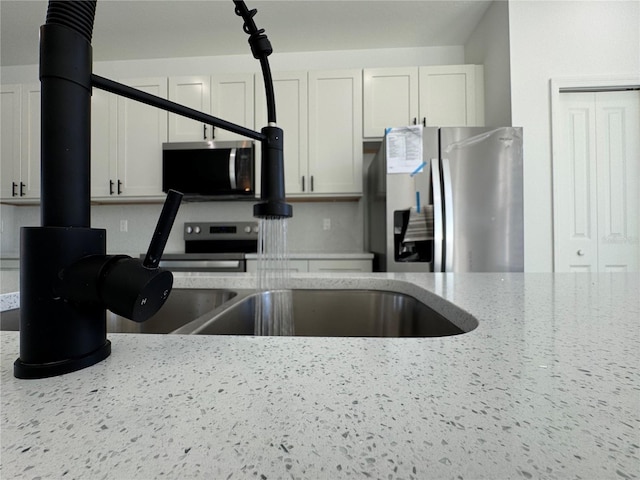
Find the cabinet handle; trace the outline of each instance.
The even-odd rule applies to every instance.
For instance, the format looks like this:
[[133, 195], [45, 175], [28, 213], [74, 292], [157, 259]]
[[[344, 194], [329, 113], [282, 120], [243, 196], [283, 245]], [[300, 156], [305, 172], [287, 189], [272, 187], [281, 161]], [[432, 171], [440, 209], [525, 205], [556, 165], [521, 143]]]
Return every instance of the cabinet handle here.
[[207, 125], [205, 124], [203, 124], [203, 139], [206, 140], [207, 138]]
[[302, 192], [305, 192], [305, 176], [302, 176]]
[[20, 196], [25, 196], [24, 190], [25, 184], [22, 182], [20, 182]]
[[16, 182], [12, 182], [12, 195], [13, 197], [17, 196], [16, 190], [17, 186], [17, 184]]
[[417, 125], [417, 117], [414, 117], [413, 120], [413, 125]]
[[122, 188], [121, 190], [122, 184], [122, 183], [119, 179], [117, 182], [117, 193], [118, 195], [122, 194]]
[[114, 194], [113, 187], [114, 187], [114, 183], [111, 179], [109, 182], [109, 194], [112, 195]]
[[215, 138], [215, 126], [210, 127], [212, 128], [212, 130], [211, 139], [214, 140]]
[[426, 127], [426, 117], [423, 117], [422, 121], [423, 127]]
[[312, 174], [310, 177], [310, 191], [313, 192], [314, 190], [314, 178]]

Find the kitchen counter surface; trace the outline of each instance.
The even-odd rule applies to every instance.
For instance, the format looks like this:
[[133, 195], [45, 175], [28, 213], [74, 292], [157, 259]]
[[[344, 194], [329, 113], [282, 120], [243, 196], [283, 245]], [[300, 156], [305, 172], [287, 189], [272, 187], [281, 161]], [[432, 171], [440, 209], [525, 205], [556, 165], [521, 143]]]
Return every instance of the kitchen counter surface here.
[[[192, 478], [213, 479], [248, 478], [517, 479], [638, 479], [640, 465], [640, 274], [299, 274], [292, 280], [298, 288], [375, 288], [409, 293], [460, 323], [469, 313], [479, 320], [479, 327], [467, 334], [443, 338], [343, 338], [111, 335], [113, 354], [94, 367], [55, 378], [25, 381], [13, 378], [12, 365], [18, 354], [18, 333], [1, 332], [2, 406], [1, 416], [2, 478], [98, 478], [121, 479]], [[187, 275], [176, 277], [176, 287], [251, 287], [254, 278], [245, 274], [223, 276]], [[461, 315], [451, 303], [468, 313]]]

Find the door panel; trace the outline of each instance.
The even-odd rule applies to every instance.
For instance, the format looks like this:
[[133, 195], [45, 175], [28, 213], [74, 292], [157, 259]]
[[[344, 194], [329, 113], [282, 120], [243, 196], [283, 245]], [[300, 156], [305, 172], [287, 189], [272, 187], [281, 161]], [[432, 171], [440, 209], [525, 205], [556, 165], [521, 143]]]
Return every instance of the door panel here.
[[560, 156], [561, 160], [556, 166], [556, 193], [555, 225], [556, 247], [555, 252], [556, 262], [555, 271], [589, 271], [597, 269], [597, 245], [595, 229], [597, 225], [596, 196], [596, 178], [595, 161], [592, 157], [596, 152], [594, 94], [565, 93], [561, 98], [562, 111], [563, 141]]
[[598, 270], [603, 271], [640, 271], [639, 241], [640, 193], [639, 185], [640, 169], [640, 92], [605, 92], [596, 94], [598, 195]]

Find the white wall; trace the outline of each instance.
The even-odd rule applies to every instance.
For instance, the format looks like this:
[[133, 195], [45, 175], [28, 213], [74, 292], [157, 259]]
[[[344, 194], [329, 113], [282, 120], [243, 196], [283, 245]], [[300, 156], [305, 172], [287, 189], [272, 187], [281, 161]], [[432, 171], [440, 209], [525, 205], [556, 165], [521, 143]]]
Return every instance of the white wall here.
[[[358, 252], [364, 248], [362, 202], [343, 202], [293, 203], [294, 216], [289, 225], [289, 241], [291, 251], [329, 252]], [[273, 54], [270, 59], [272, 71], [384, 67], [464, 63], [464, 48], [460, 46], [446, 47], [391, 49]], [[95, 62], [93, 70], [96, 74], [114, 79], [132, 77], [208, 74], [227, 72], [259, 72], [259, 64], [248, 52], [246, 56], [200, 57], [111, 62]], [[92, 227], [107, 229], [108, 252], [136, 255], [145, 251], [160, 210], [160, 205], [112, 205], [92, 207]], [[184, 203], [176, 220], [177, 227], [188, 221], [252, 220], [252, 202], [228, 202], [226, 203]], [[19, 230], [21, 226], [39, 226], [39, 207], [17, 207], [3, 206], [1, 214], [6, 215], [5, 229], [0, 237], [0, 256], [16, 258], [19, 254]], [[0, 72], [1, 83], [29, 83], [38, 81], [38, 67], [33, 65], [3, 68]], [[184, 251], [181, 228], [174, 228], [165, 251], [170, 252]], [[119, 232], [120, 220], [128, 220], [129, 232]], [[331, 219], [331, 230], [322, 230], [322, 221], [325, 217]]]
[[488, 9], [465, 44], [465, 63], [484, 65], [485, 107], [485, 125], [490, 126], [511, 126], [511, 103], [509, 37], [509, 3], [505, 0], [495, 0]]
[[[274, 52], [269, 58], [272, 71], [312, 70], [329, 69], [389, 67], [423, 65], [456, 64], [464, 63], [464, 46], [450, 46], [448, 47], [433, 47], [334, 51], [318, 52], [280, 53]], [[245, 55], [157, 59], [126, 61], [94, 62], [93, 73], [113, 79], [132, 77], [187, 75], [224, 73], [260, 72], [259, 62], [249, 53]], [[0, 84], [38, 82], [38, 67], [34, 65], [25, 66], [5, 67], [0, 70]]]
[[552, 271], [553, 247], [550, 83], [553, 78], [627, 75], [640, 73], [640, 1], [530, 1], [518, 0], [509, 2], [512, 124], [524, 127], [525, 271]]

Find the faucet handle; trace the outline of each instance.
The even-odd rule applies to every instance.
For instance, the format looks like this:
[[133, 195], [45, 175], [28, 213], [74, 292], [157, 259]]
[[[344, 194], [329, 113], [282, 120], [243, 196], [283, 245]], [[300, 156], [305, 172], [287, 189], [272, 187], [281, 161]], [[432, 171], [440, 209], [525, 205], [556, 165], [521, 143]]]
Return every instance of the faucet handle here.
[[153, 269], [158, 268], [159, 263], [170, 233], [181, 202], [183, 194], [174, 190], [169, 190], [147, 252], [143, 264], [144, 267]]

